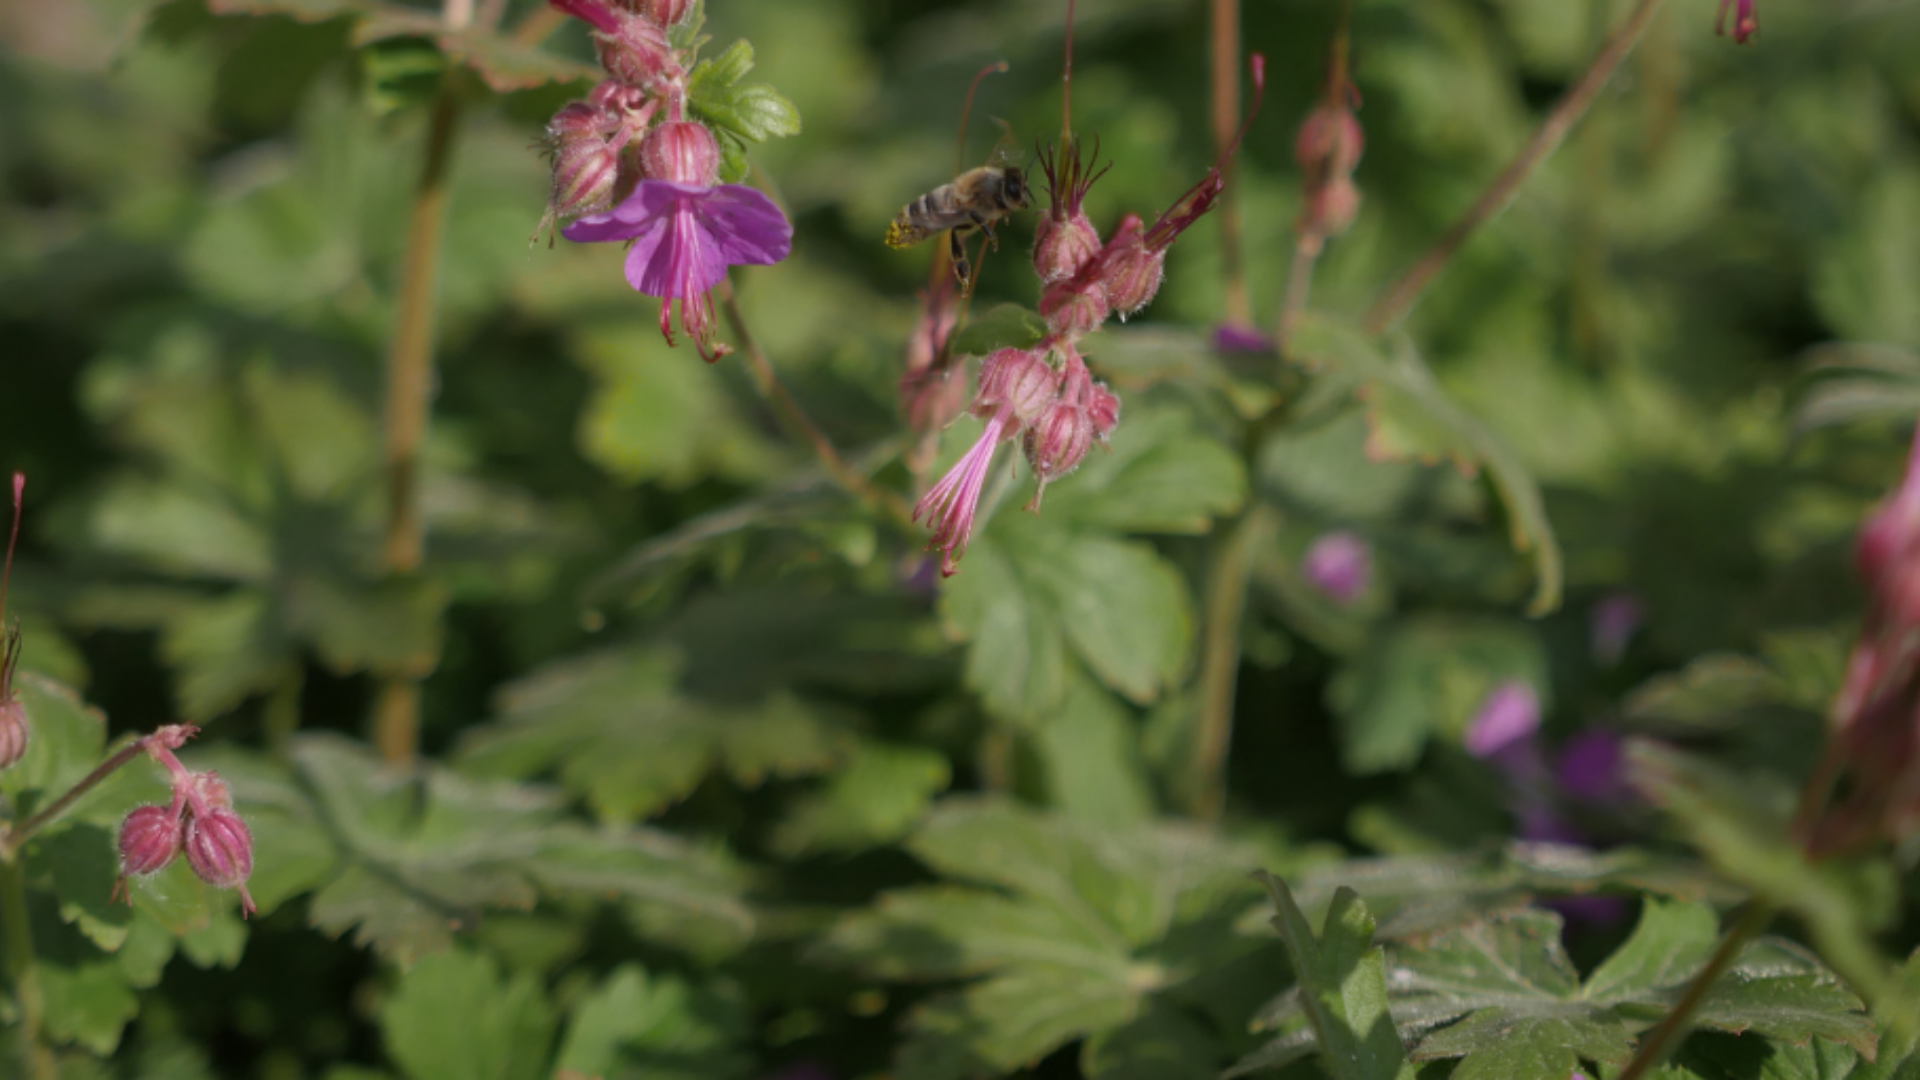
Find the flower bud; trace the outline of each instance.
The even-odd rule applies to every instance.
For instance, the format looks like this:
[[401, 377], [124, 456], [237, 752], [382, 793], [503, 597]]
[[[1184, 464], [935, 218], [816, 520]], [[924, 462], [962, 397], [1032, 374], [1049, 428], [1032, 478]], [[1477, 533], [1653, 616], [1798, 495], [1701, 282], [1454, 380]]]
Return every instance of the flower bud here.
[[1034, 252], [1034, 266], [1044, 285], [1071, 279], [1099, 252], [1100, 240], [1097, 231], [1084, 213], [1076, 212], [1057, 222], [1050, 216], [1042, 215], [1036, 228], [1036, 242]]
[[641, 143], [640, 156], [644, 174], [649, 179], [708, 187], [717, 183], [720, 155], [717, 143], [711, 132], [701, 123], [689, 121], [669, 121], [658, 124]]
[[[1094, 435], [1094, 424], [1085, 406], [1061, 402], [1050, 406], [1026, 435], [1026, 453], [1036, 476], [1043, 484], [1073, 471], [1082, 461], [1091, 447]], [[1036, 494], [1035, 508], [1039, 502]]]
[[159, 805], [143, 805], [130, 812], [122, 823], [119, 840], [122, 875], [145, 875], [155, 873], [167, 866], [179, 853], [183, 844], [183, 830], [179, 815]]
[[204, 815], [196, 813], [190, 817], [185, 828], [184, 845], [189, 864], [197, 876], [209, 884], [223, 888], [239, 888], [250, 877], [253, 862], [252, 839], [246, 824], [231, 810], [218, 809]]
[[1092, 332], [1104, 322], [1110, 311], [1105, 289], [1098, 280], [1075, 279], [1048, 286], [1042, 294], [1039, 309], [1050, 330], [1057, 336], [1072, 339]]
[[[0, 771], [9, 768], [21, 760], [29, 746], [30, 734], [24, 707], [18, 700], [9, 698], [0, 702]], [[2, 692], [11, 688], [0, 688]]]
[[1117, 426], [1120, 409], [1120, 399], [1103, 384], [1095, 383], [1091, 388], [1087, 405], [1089, 415], [1095, 436], [1103, 442]]
[[[1365, 148], [1364, 132], [1348, 103], [1339, 96], [1312, 109], [1297, 135], [1295, 146], [1296, 161], [1310, 184], [1322, 183], [1327, 177], [1348, 175], [1357, 167]], [[1343, 95], [1348, 92], [1343, 89], [1334, 92]]]
[[595, 21], [601, 32], [594, 35], [596, 50], [602, 66], [614, 79], [633, 87], [649, 87], [666, 77], [678, 75], [680, 71], [663, 28], [649, 17], [623, 12], [614, 13], [614, 23], [611, 29]]
[[663, 27], [671, 27], [678, 23], [686, 16], [693, 6], [692, 0], [642, 0], [642, 11]]
[[1164, 277], [1165, 249], [1150, 249], [1143, 240], [1142, 220], [1137, 215], [1128, 215], [1101, 255], [1099, 274], [1109, 306], [1123, 320], [1148, 304], [1157, 293]]
[[619, 173], [619, 153], [607, 140], [595, 133], [577, 134], [564, 132], [551, 125], [553, 168], [548, 211], [551, 220], [564, 220], [605, 209], [611, 204]]
[[1006, 348], [991, 354], [983, 365], [979, 389], [972, 408], [975, 415], [987, 419], [1004, 404], [1022, 424], [1030, 422], [1042, 412], [1058, 393], [1061, 377], [1041, 355], [1025, 350]]

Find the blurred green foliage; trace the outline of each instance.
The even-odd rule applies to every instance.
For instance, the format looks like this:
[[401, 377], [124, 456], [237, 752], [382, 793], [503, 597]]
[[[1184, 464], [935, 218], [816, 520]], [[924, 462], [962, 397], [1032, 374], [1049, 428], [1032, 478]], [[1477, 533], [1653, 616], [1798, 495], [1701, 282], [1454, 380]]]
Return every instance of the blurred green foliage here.
[[[256, 838], [255, 922], [178, 865], [114, 904], [114, 822], [166, 790], [144, 760], [114, 775], [21, 853], [49, 1041], [70, 1077], [1074, 1077], [1151, 1080], [1271, 1071], [1344, 1080], [1611, 1077], [1709, 954], [1724, 913], [1757, 891], [1790, 913], [1743, 953], [1664, 1078], [1915, 1080], [1920, 1064], [1896, 1011], [1920, 991], [1913, 849], [1811, 867], [1782, 839], [1861, 613], [1848, 547], [1861, 515], [1895, 483], [1920, 397], [1920, 2], [1766, 0], [1756, 45], [1714, 38], [1708, 0], [1673, 0], [1573, 137], [1451, 262], [1402, 329], [1370, 339], [1357, 317], [1485, 187], [1630, 6], [1625, 0], [1354, 0], [1350, 35], [1368, 142], [1358, 223], [1324, 255], [1290, 360], [1212, 348], [1224, 311], [1222, 212], [1182, 236], [1152, 308], [1087, 340], [1088, 359], [1126, 402], [1110, 445], [1023, 515], [1024, 480], [996, 473], [960, 575], [940, 583], [914, 532], [839, 490], [777, 420], [737, 357], [712, 367], [665, 343], [607, 247], [527, 244], [548, 189], [535, 138], [595, 70], [583, 27], [511, 38], [541, 4], [480, 0], [477, 29], [446, 31], [432, 5], [375, 0], [0, 0], [0, 467], [32, 478], [12, 611], [23, 619], [31, 753], [0, 782], [14, 821], [35, 812], [129, 734], [188, 719], [207, 729], [186, 760], [227, 778]], [[987, 157], [1001, 122], [1025, 152], [1058, 129], [1063, 1], [708, 0], [693, 109], [723, 129], [728, 172], [775, 195], [797, 226], [787, 262], [734, 273], [745, 317], [798, 401], [877, 485], [912, 494], [895, 393], [928, 262], [879, 242], [900, 205]], [[1115, 164], [1086, 202], [1096, 224], [1164, 209], [1212, 161], [1206, 0], [1088, 0], [1078, 6], [1072, 122]], [[383, 574], [383, 368], [431, 98], [448, 86], [462, 102], [436, 306], [436, 385], [422, 481], [429, 557], [419, 576]], [[1319, 93], [1340, 4], [1268, 0], [1240, 11], [1243, 45], [1268, 55], [1268, 88], [1231, 186], [1243, 273], [1262, 327], [1277, 321], [1301, 196], [1292, 133]], [[1490, 691], [1518, 679], [1540, 696], [1548, 751], [1595, 730], [1624, 735], [1639, 794], [1593, 799], [1519, 785], [1461, 745]], [[959, 344], [971, 353], [1033, 333], [1029, 216], [1005, 224]], [[376, 679], [424, 678], [423, 763], [393, 769], [365, 741]], [[1302, 552], [1336, 527], [1370, 543], [1374, 573], [1357, 603], [1336, 604], [1301, 572]], [[1233, 691], [1223, 820], [1203, 820], [1210, 656], [1224, 640]], [[1645, 615], [1621, 655], [1594, 649], [1593, 613], [1623, 594]], [[1010, 71], [987, 79], [956, 163], [955, 124], [972, 74], [1003, 58]], [[1214, 588], [1238, 528], [1257, 520], [1240, 587]], [[1584, 847], [1526, 833], [1542, 805], [1572, 824]], [[944, 468], [980, 429], [963, 418], [940, 441]], [[19, 1053], [20, 1008], [9, 998], [0, 1053]]]

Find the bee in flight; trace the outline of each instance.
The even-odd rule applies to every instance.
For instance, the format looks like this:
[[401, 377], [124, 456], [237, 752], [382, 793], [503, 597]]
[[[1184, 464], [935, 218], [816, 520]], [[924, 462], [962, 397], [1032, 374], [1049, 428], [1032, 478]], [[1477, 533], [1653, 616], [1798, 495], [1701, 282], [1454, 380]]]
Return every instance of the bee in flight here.
[[997, 243], [992, 225], [1009, 214], [1030, 205], [1030, 192], [1023, 170], [1011, 164], [991, 164], [969, 170], [950, 182], [922, 195], [902, 208], [887, 230], [885, 244], [896, 249], [917, 245], [943, 230], [948, 233], [952, 266], [963, 292], [971, 292], [972, 268], [965, 251], [965, 239], [974, 231], [983, 232], [990, 243]]

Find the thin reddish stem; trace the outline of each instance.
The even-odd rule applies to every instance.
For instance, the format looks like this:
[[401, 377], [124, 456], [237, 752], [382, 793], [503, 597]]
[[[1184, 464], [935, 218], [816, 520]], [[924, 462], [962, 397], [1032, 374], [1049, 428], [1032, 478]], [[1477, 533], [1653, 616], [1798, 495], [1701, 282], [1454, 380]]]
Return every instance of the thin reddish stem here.
[[4, 564], [0, 564], [0, 625], [4, 625], [4, 618], [11, 571], [21, 524], [23, 496], [25, 481], [24, 473], [15, 471], [12, 478], [13, 496], [13, 515]]

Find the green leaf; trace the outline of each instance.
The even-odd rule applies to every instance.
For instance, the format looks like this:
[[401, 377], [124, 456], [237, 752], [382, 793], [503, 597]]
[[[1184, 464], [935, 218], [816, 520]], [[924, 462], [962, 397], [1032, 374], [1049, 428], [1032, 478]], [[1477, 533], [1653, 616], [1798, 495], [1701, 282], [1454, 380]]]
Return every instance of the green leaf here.
[[1466, 1058], [1452, 1075], [1463, 1080], [1562, 1080], [1579, 1071], [1583, 1059], [1623, 1065], [1632, 1055], [1633, 1041], [1621, 1021], [1571, 1017], [1512, 1017], [1502, 1010], [1485, 1010], [1432, 1034], [1415, 1051], [1416, 1060], [1462, 1057]]
[[1092, 1080], [1212, 1080], [1220, 1074], [1216, 1064], [1219, 1047], [1213, 1038], [1185, 1014], [1166, 1009], [1156, 1009], [1131, 1022], [1088, 1039], [1081, 1054], [1082, 1074]]
[[985, 801], [948, 800], [915, 836], [908, 849], [951, 884], [895, 889], [872, 908], [841, 919], [820, 951], [879, 977], [916, 980], [976, 978], [957, 991], [936, 997], [913, 1017], [913, 1033], [896, 1060], [900, 1076], [956, 1079], [985, 1070], [1009, 1071], [1079, 1037], [1099, 1037], [1149, 1010], [1157, 993], [1248, 951], [1253, 942], [1228, 932], [1225, 907], [1245, 895], [1241, 870], [1252, 856], [1182, 828], [1137, 825], [1112, 828]]
[[531, 776], [557, 767], [562, 783], [583, 795], [603, 821], [630, 822], [655, 813], [686, 795], [715, 768], [724, 768], [743, 784], [758, 784], [768, 776], [797, 777], [824, 771], [841, 757], [840, 739], [811, 707], [785, 693], [734, 706], [682, 695], [676, 689], [685, 660], [675, 652], [653, 644], [611, 649], [551, 665], [507, 687], [501, 694], [502, 720], [466, 734], [458, 757], [464, 769], [488, 776]]
[[1810, 380], [1795, 407], [1793, 433], [1802, 436], [1822, 428], [1846, 425], [1868, 420], [1910, 421], [1920, 410], [1920, 354], [1890, 345], [1845, 342], [1818, 347], [1806, 369]]
[[1034, 311], [1016, 304], [1002, 303], [969, 320], [967, 324], [955, 333], [948, 343], [948, 352], [955, 356], [984, 356], [1003, 348], [1030, 349], [1042, 340], [1046, 332], [1046, 322]]
[[123, 1028], [138, 1013], [138, 1003], [121, 970], [110, 958], [70, 965], [42, 962], [37, 969], [44, 1002], [46, 1032], [55, 1040], [75, 1043], [97, 1055], [105, 1056], [117, 1049]]
[[717, 57], [701, 61], [687, 76], [687, 101], [692, 113], [716, 127], [742, 140], [758, 143], [773, 137], [796, 135], [802, 130], [799, 112], [790, 101], [765, 84], [739, 84], [754, 65], [754, 50], [745, 40], [736, 42]]
[[1510, 539], [1515, 551], [1532, 556], [1537, 583], [1528, 612], [1537, 615], [1554, 610], [1560, 603], [1563, 580], [1562, 556], [1537, 483], [1506, 441], [1448, 397], [1425, 365], [1408, 347], [1392, 360], [1378, 352], [1374, 344], [1358, 332], [1326, 320], [1309, 318], [1302, 321], [1291, 343], [1291, 354], [1307, 362], [1330, 365], [1360, 378], [1372, 430], [1367, 447], [1372, 460], [1417, 460], [1430, 465], [1448, 461], [1468, 477], [1484, 466], [1508, 511]]
[[944, 591], [942, 612], [951, 626], [974, 643], [966, 665], [969, 681], [995, 713], [1011, 719], [1038, 719], [1057, 706], [1066, 685], [1061, 644], [1067, 645], [1104, 684], [1140, 705], [1154, 702], [1185, 670], [1192, 636], [1192, 616], [1184, 579], [1148, 546], [1098, 534], [1070, 532], [1025, 516], [1002, 515], [968, 553], [965, 569]]
[[1668, 903], [1652, 897], [1644, 900], [1640, 918], [1633, 934], [1589, 976], [1582, 994], [1589, 1000], [1599, 1002], [1630, 1000], [1650, 990], [1681, 985], [1693, 977], [1712, 953], [1719, 925], [1712, 908], [1704, 904]]
[[745, 1074], [752, 1061], [736, 1049], [746, 1037], [747, 1019], [736, 1002], [692, 988], [681, 978], [649, 974], [634, 964], [620, 966], [574, 1007], [555, 1068], [582, 1076], [642, 1075], [660, 1080], [720, 1080]]
[[538, 980], [529, 972], [505, 979], [490, 956], [449, 950], [423, 959], [402, 976], [394, 993], [379, 1010], [379, 1021], [392, 1057], [411, 1080], [433, 1080], [454, 1076], [488, 1080], [543, 1080], [554, 1020]]
[[821, 791], [798, 802], [780, 821], [770, 842], [775, 850], [792, 857], [831, 851], [855, 851], [891, 842], [908, 834], [929, 811], [933, 798], [951, 783], [951, 769], [945, 756], [937, 751], [911, 746], [866, 742], [859, 746], [847, 767], [830, 778]]
[[1246, 476], [1238, 457], [1217, 441], [1193, 434], [1191, 420], [1183, 413], [1171, 409], [1126, 416], [1106, 452], [1092, 454], [1070, 480], [1049, 487], [1044, 510], [1046, 516], [1088, 528], [1128, 532], [1201, 534], [1209, 531], [1214, 518], [1233, 513], [1244, 503], [1247, 493]]
[[1532, 687], [1542, 701], [1550, 700], [1545, 653], [1532, 629], [1518, 622], [1449, 616], [1410, 616], [1388, 625], [1381, 638], [1338, 674], [1327, 690], [1330, 702], [1342, 720], [1339, 732], [1346, 767], [1362, 774], [1406, 768], [1416, 763], [1429, 738], [1439, 735], [1461, 736], [1491, 691], [1504, 682], [1516, 679]]
[[1385, 965], [1382, 951], [1372, 943], [1374, 920], [1356, 894], [1346, 889], [1334, 894], [1320, 936], [1316, 938], [1283, 879], [1263, 872], [1256, 875], [1268, 891], [1278, 912], [1272, 921], [1286, 946], [1301, 989], [1301, 1004], [1312, 1025], [1325, 1069], [1337, 1080], [1391, 1080], [1413, 1076], [1414, 1069], [1405, 1056], [1388, 1007]]
[[1059, 708], [1031, 733], [1032, 747], [1042, 767], [1050, 803], [1069, 816], [1116, 825], [1124, 823], [1146, 823], [1154, 817], [1154, 794], [1140, 753], [1138, 728], [1126, 709], [1075, 665], [1071, 668], [1067, 692]]

